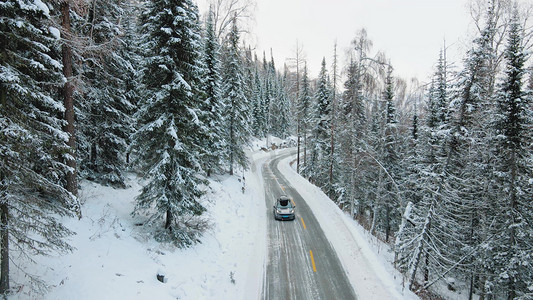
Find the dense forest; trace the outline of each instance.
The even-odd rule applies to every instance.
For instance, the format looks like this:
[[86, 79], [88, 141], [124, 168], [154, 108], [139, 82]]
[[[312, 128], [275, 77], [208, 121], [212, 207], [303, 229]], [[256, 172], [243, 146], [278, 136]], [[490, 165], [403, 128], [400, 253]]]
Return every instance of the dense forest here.
[[215, 0], [205, 16], [201, 16], [194, 0], [77, 0], [69, 1], [7, 0], [0, 2], [0, 269], [0, 294], [10, 292], [9, 270], [12, 252], [31, 260], [33, 256], [73, 250], [65, 238], [74, 233], [60, 223], [60, 216], [83, 217], [77, 182], [87, 180], [124, 189], [126, 172], [134, 172], [145, 180], [132, 214], [143, 217], [155, 239], [182, 247], [194, 246], [208, 227], [200, 200], [211, 175], [232, 174], [249, 166], [244, 150], [253, 138], [269, 137], [294, 138], [298, 152], [295, 167], [300, 174], [319, 187], [339, 206], [373, 234], [393, 246], [396, 266], [405, 276], [406, 286], [422, 295], [438, 282], [452, 286], [455, 281], [467, 282], [470, 299], [532, 299], [533, 291], [533, 70], [529, 65], [533, 34], [529, 8], [507, 0], [480, 1], [473, 14], [477, 32], [461, 62], [448, 62], [445, 44], [437, 54], [434, 75], [425, 83], [396, 77], [392, 63], [383, 52], [372, 50], [372, 40], [362, 28], [350, 44], [349, 64], [342, 66], [337, 57], [337, 45], [332, 45], [332, 64], [323, 59], [319, 74], [310, 74], [299, 48], [286, 65], [276, 65], [271, 53], [256, 53], [242, 36], [243, 7], [239, 1]]

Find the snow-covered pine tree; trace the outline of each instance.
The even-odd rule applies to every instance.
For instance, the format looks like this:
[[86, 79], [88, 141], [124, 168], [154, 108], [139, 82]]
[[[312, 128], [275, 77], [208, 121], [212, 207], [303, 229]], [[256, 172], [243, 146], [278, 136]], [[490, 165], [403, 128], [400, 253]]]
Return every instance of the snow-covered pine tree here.
[[366, 221], [370, 221], [370, 233], [375, 235], [382, 224], [385, 193], [385, 184], [387, 177], [386, 171], [382, 166], [381, 158], [385, 156], [385, 136], [386, 106], [381, 96], [370, 94], [369, 99], [372, 104], [368, 113], [368, 125], [366, 139], [362, 142], [361, 161], [358, 171], [361, 183], [364, 187], [362, 190], [362, 199], [359, 200], [361, 209], [369, 213]]
[[531, 251], [533, 244], [533, 228], [530, 223], [533, 218], [532, 200], [533, 190], [532, 180], [533, 175], [532, 152], [533, 139], [532, 128], [533, 123], [531, 99], [525, 92], [523, 77], [525, 73], [524, 63], [528, 57], [524, 48], [523, 31], [520, 23], [518, 10], [515, 3], [513, 15], [510, 25], [505, 53], [506, 68], [504, 77], [496, 97], [494, 125], [495, 134], [491, 144], [494, 157], [494, 176], [491, 184], [494, 188], [493, 192], [498, 196], [498, 202], [493, 205], [493, 213], [495, 224], [491, 229], [492, 238], [487, 246], [493, 251], [492, 264], [493, 277], [488, 278], [489, 283], [494, 285], [495, 292], [502, 292], [508, 299], [525, 298], [531, 294], [531, 288], [533, 284], [533, 257]]
[[[10, 1], [0, 3], [0, 70], [0, 255], [0, 294], [6, 295], [10, 288], [10, 250], [15, 249], [24, 260], [33, 261], [32, 255], [44, 255], [73, 250], [64, 239], [73, 233], [62, 225], [58, 217], [72, 214], [74, 210], [79, 211], [79, 204], [76, 198], [63, 187], [68, 167], [58, 160], [64, 160], [68, 152], [67, 148], [68, 135], [62, 131], [63, 122], [60, 118], [65, 109], [61, 101], [57, 99], [57, 91], [62, 85], [64, 81], [61, 71], [59, 40], [59, 30], [51, 26], [49, 8], [41, 1]], [[23, 270], [40, 289], [46, 286], [39, 278], [33, 277], [27, 270]]]
[[202, 67], [201, 58], [202, 47], [197, 7], [192, 1], [154, 0], [148, 3], [147, 10], [143, 16], [143, 29], [146, 33], [145, 47], [151, 55], [145, 58], [146, 62], [143, 72], [144, 87], [151, 92], [149, 97], [143, 100], [140, 110], [137, 114], [140, 128], [135, 134], [133, 147], [136, 151], [137, 162], [147, 182], [137, 200], [133, 215], [147, 214], [149, 218], [146, 224], [164, 223], [162, 229], [156, 232], [155, 237], [161, 241], [170, 241], [181, 247], [185, 247], [197, 243], [206, 225], [201, 216], [205, 209], [198, 200], [203, 194], [201, 186], [205, 181], [198, 176], [202, 169], [201, 158], [205, 157], [202, 141], [207, 139], [206, 126], [202, 121], [206, 112], [202, 111], [203, 105], [203, 96], [200, 89], [201, 77], [205, 72]]
[[332, 200], [337, 203], [338, 194], [337, 190], [341, 189], [339, 173], [339, 162], [341, 161], [341, 157], [336, 149], [337, 149], [338, 139], [335, 132], [338, 130], [338, 114], [337, 110], [338, 104], [337, 89], [339, 76], [338, 71], [338, 65], [337, 44], [335, 41], [334, 47], [332, 69], [331, 99], [330, 145], [329, 178], [328, 186], [329, 190], [325, 191]]
[[253, 88], [253, 73], [256, 68], [256, 56], [254, 59], [254, 54], [250, 45], [246, 47], [244, 43], [243, 45], [243, 65], [245, 77], [246, 87], [246, 96], [247, 98], [251, 98], [251, 96]]
[[488, 11], [486, 24], [479, 37], [474, 40], [473, 48], [468, 52], [464, 64], [465, 68], [458, 74], [458, 80], [450, 107], [451, 124], [449, 138], [447, 142], [446, 183], [446, 189], [441, 193], [449, 215], [449, 223], [453, 225], [453, 238], [446, 243], [446, 253], [450, 268], [447, 275], [469, 283], [469, 298], [473, 297], [475, 286], [479, 285], [480, 279], [485, 273], [484, 268], [486, 256], [482, 254], [484, 241], [487, 237], [486, 228], [490, 227], [488, 204], [492, 201], [486, 190], [487, 179], [489, 175], [487, 161], [491, 160], [486, 144], [488, 123], [490, 119], [491, 103], [490, 85], [492, 73], [489, 68], [493, 53], [491, 46], [494, 32], [493, 7], [491, 6]]
[[292, 120], [290, 116], [292, 115], [291, 108], [291, 102], [289, 96], [289, 88], [287, 85], [289, 84], [288, 77], [288, 70], [285, 65], [283, 76], [279, 79], [277, 92], [278, 96], [276, 97], [277, 103], [273, 107], [273, 117], [274, 119], [273, 124], [274, 134], [280, 138], [284, 139], [290, 135], [290, 129], [292, 125]]
[[226, 53], [226, 60], [223, 69], [223, 75], [222, 93], [226, 107], [224, 114], [226, 117], [226, 132], [227, 150], [230, 168], [229, 173], [233, 176], [235, 164], [244, 168], [248, 168], [248, 162], [243, 147], [248, 143], [250, 136], [250, 105], [244, 94], [244, 83], [242, 67], [242, 60], [239, 45], [239, 31], [237, 25], [237, 19], [234, 17], [232, 28], [227, 38]]
[[[348, 190], [352, 191], [352, 196], [350, 196], [351, 210], [363, 225], [368, 225], [368, 217], [372, 218], [373, 211], [372, 206], [375, 198], [377, 185], [376, 177], [380, 169], [376, 165], [376, 150], [379, 146], [379, 129], [383, 127], [378, 123], [383, 122], [384, 109], [379, 108], [382, 106], [380, 96], [382, 92], [379, 87], [383, 68], [385, 64], [383, 56], [378, 52], [373, 58], [367, 55], [373, 44], [368, 38], [365, 30], [361, 30], [352, 42], [353, 47], [351, 72], [353, 73], [351, 81], [354, 86], [350, 93], [354, 101], [352, 109], [354, 113], [351, 117], [349, 129], [353, 134], [346, 137], [345, 143], [352, 143], [347, 147], [342, 147], [348, 151], [352, 151], [350, 158], [350, 164], [346, 163], [347, 171], [355, 173], [349, 176], [351, 185]], [[347, 142], [350, 138], [353, 142]]]
[[338, 132], [340, 144], [339, 150], [342, 154], [342, 162], [340, 170], [344, 182], [342, 184], [343, 188], [341, 206], [349, 208], [353, 218], [356, 211], [355, 204], [357, 196], [363, 193], [359, 190], [363, 187], [358, 183], [359, 177], [356, 172], [360, 159], [359, 153], [364, 137], [366, 118], [362, 92], [362, 86], [359, 74], [358, 65], [352, 60], [349, 65], [347, 71], [347, 78], [344, 84], [345, 90], [339, 106], [339, 128], [343, 128]]
[[252, 97], [251, 101], [252, 107], [251, 123], [252, 125], [252, 134], [256, 137], [264, 137], [265, 127], [266, 120], [264, 119], [263, 108], [263, 86], [259, 74], [257, 66], [254, 71], [254, 81]]
[[204, 47], [204, 62], [206, 73], [205, 72], [204, 84], [202, 84], [206, 99], [204, 101], [202, 109], [207, 112], [204, 122], [208, 127], [208, 131], [209, 138], [203, 141], [204, 146], [206, 150], [206, 157], [203, 159], [208, 176], [212, 173], [210, 171], [221, 172], [228, 159], [225, 150], [227, 146], [225, 138], [225, 121], [223, 115], [224, 103], [222, 102], [221, 87], [222, 79], [220, 73], [221, 64], [220, 59], [220, 46], [218, 42], [214, 28], [212, 7], [210, 7], [206, 23]]
[[81, 176], [94, 181], [121, 187], [125, 186], [123, 173], [126, 167], [126, 149], [128, 145], [129, 136], [133, 132], [131, 117], [135, 107], [126, 94], [127, 83], [135, 74], [132, 64], [120, 55], [125, 55], [125, 41], [121, 40], [125, 30], [121, 23], [125, 19], [133, 17], [125, 14], [125, 2], [116, 0], [110, 1], [97, 1], [92, 7], [78, 30], [88, 40], [92, 50], [82, 53], [83, 59], [78, 69], [84, 83], [80, 88], [82, 94], [78, 99], [78, 155], [80, 172]]
[[268, 135], [273, 133], [272, 130], [272, 106], [275, 101], [275, 72], [273, 69], [273, 62], [267, 62], [265, 53], [263, 53], [263, 72], [262, 76], [263, 82], [263, 93], [262, 98], [261, 113], [265, 122], [264, 121], [263, 134], [264, 136], [268, 137]]
[[412, 180], [416, 180], [420, 190], [420, 195], [413, 196], [418, 202], [414, 204], [410, 201], [405, 210], [400, 228], [397, 234], [395, 247], [397, 267], [409, 276], [409, 288], [413, 289], [419, 281], [419, 272], [422, 277], [422, 281], [425, 285], [429, 284], [431, 279], [438, 278], [444, 273], [447, 265], [445, 261], [447, 249], [445, 243], [454, 235], [449, 232], [454, 230], [454, 225], [448, 222], [448, 216], [442, 197], [442, 193], [445, 188], [446, 176], [445, 168], [446, 158], [446, 142], [448, 138], [449, 127], [448, 114], [448, 90], [446, 81], [447, 73], [445, 53], [441, 52], [434, 77], [428, 93], [428, 114], [426, 122], [426, 126], [422, 127], [423, 133], [421, 145], [425, 145], [422, 149], [422, 157], [419, 164]]
[[142, 60], [142, 50], [140, 46], [141, 35], [139, 34], [138, 17], [140, 10], [141, 4], [134, 0], [129, 0], [124, 3], [125, 17], [122, 22], [124, 30], [124, 35], [122, 39], [122, 45], [118, 50], [118, 56], [125, 62], [120, 66], [124, 66], [122, 74], [116, 75], [122, 79], [123, 85], [121, 88], [127, 101], [133, 105], [133, 111], [126, 111], [129, 116], [128, 133], [126, 140], [127, 145], [125, 158], [126, 167], [130, 168], [130, 160], [132, 136], [137, 130], [137, 125], [136, 120], [133, 116], [138, 109], [139, 102], [143, 93], [143, 87], [141, 74]]
[[290, 121], [291, 105], [288, 91], [287, 82], [288, 71], [286, 66], [284, 66], [284, 71], [283, 75], [278, 74], [274, 68], [274, 63], [272, 58], [269, 69], [269, 75], [271, 84], [270, 99], [271, 104], [270, 113], [270, 132], [275, 136], [283, 138], [287, 137], [289, 134], [289, 129], [291, 125]]
[[300, 97], [297, 108], [298, 118], [300, 121], [300, 133], [303, 138], [303, 154], [302, 161], [300, 165], [300, 171], [303, 176], [307, 177], [307, 173], [306, 171], [308, 163], [307, 159], [308, 145], [308, 138], [310, 131], [312, 104], [310, 83], [309, 81], [307, 69], [307, 64], [305, 64], [303, 73], [302, 78], [301, 86]]
[[384, 187], [383, 204], [385, 211], [382, 224], [385, 234], [385, 240], [388, 242], [393, 230], [397, 228], [400, 217], [398, 213], [401, 208], [401, 203], [399, 200], [399, 188], [397, 183], [401, 169], [400, 163], [401, 159], [399, 145], [398, 129], [397, 127], [398, 123], [394, 98], [394, 79], [392, 75], [393, 69], [389, 63], [385, 83], [384, 99], [386, 103], [385, 125], [383, 135], [383, 150], [380, 159], [382, 163], [383, 171], [385, 173], [384, 180]]
[[329, 166], [331, 151], [330, 145], [331, 113], [331, 88], [328, 82], [328, 74], [326, 68], [326, 63], [325, 58], [323, 58], [317, 84], [317, 89], [315, 93], [315, 105], [312, 114], [312, 120], [311, 124], [312, 136], [310, 143], [310, 157], [309, 164], [306, 166], [308, 170], [307, 174], [311, 181], [326, 191], [331, 188], [327, 186], [329, 183]]

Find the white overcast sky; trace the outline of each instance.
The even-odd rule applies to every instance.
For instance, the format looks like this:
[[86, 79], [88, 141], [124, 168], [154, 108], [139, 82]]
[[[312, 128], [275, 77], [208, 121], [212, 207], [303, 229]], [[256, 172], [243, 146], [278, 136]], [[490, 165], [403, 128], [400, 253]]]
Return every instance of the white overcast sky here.
[[[304, 48], [311, 77], [317, 77], [323, 56], [330, 70], [331, 68], [334, 41], [337, 40], [340, 66], [346, 66], [344, 54], [359, 29], [365, 28], [369, 37], [374, 43], [372, 54], [379, 50], [385, 52], [395, 70], [395, 74], [407, 79], [415, 77], [423, 81], [428, 80], [445, 39], [449, 56], [456, 61], [460, 60], [465, 47], [464, 41], [468, 42], [467, 33], [472, 25], [468, 7], [469, 0], [256, 0], [255, 20], [252, 30], [256, 38], [253, 43], [260, 58], [265, 50], [269, 59], [271, 47], [277, 67], [281, 69], [287, 58], [294, 56], [297, 41]], [[206, 0], [199, 0], [198, 4], [201, 14], [207, 10]]]

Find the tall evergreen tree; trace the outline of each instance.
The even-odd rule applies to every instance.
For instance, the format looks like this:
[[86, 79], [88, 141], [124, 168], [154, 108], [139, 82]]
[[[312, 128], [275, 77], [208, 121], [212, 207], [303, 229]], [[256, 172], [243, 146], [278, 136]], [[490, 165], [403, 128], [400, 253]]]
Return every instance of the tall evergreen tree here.
[[250, 135], [250, 130], [249, 126], [250, 120], [250, 105], [244, 94], [244, 83], [242, 67], [242, 60], [239, 45], [239, 32], [236, 18], [234, 18], [232, 29], [227, 37], [226, 62], [223, 68], [224, 72], [222, 92], [226, 108], [225, 114], [226, 118], [226, 130], [228, 147], [227, 151], [229, 156], [230, 174], [234, 175], [234, 166], [236, 164], [244, 168], [248, 168], [248, 162], [243, 147], [248, 143]]
[[389, 64], [386, 77], [385, 85], [384, 98], [386, 102], [386, 106], [385, 125], [383, 135], [383, 142], [384, 148], [381, 155], [381, 160], [386, 173], [384, 177], [384, 207], [385, 213], [383, 217], [384, 221], [385, 240], [388, 242], [394, 227], [398, 226], [398, 222], [399, 218], [397, 213], [401, 207], [399, 199], [398, 187], [397, 182], [401, 167], [400, 164], [400, 157], [398, 143], [397, 117], [394, 99], [394, 86], [392, 73], [393, 71], [392, 66]]
[[148, 9], [143, 17], [147, 49], [151, 49], [151, 56], [146, 58], [143, 77], [144, 84], [151, 96], [144, 100], [138, 114], [140, 128], [134, 137], [134, 146], [140, 168], [148, 181], [137, 198], [134, 214], [145, 214], [149, 215], [148, 224], [159, 223], [164, 215], [164, 228], [156, 232], [156, 239], [164, 241], [171, 241], [182, 247], [196, 243], [205, 226], [200, 216], [206, 209], [198, 202], [203, 193], [200, 185], [206, 183], [198, 176], [202, 169], [201, 159], [204, 155], [203, 140], [207, 139], [206, 126], [202, 121], [206, 112], [202, 110], [204, 97], [200, 91], [201, 76], [205, 73], [201, 63], [201, 41], [197, 7], [192, 1], [154, 0], [148, 4]]
[[310, 179], [322, 188], [329, 191], [329, 187], [325, 186], [329, 183], [329, 164], [331, 152], [330, 143], [331, 101], [331, 89], [328, 83], [328, 76], [326, 67], [325, 57], [322, 62], [321, 70], [319, 74], [315, 96], [315, 107], [312, 112], [313, 116], [312, 123], [312, 139], [310, 142], [311, 147], [310, 152], [310, 160], [307, 166], [308, 169], [307, 174]]
[[[17, 254], [32, 261], [32, 256], [73, 250], [64, 240], [72, 232], [62, 225], [58, 217], [72, 214], [74, 210], [79, 211], [79, 204], [76, 197], [63, 188], [65, 176], [69, 168], [58, 159], [64, 160], [68, 154], [68, 135], [62, 131], [63, 122], [60, 115], [66, 110], [61, 102], [55, 97], [64, 80], [61, 71], [59, 44], [59, 30], [51, 26], [48, 7], [39, 1], [5, 1], [0, 4], [0, 38], [2, 42], [0, 46], [0, 153], [0, 236], [0, 294], [5, 295], [10, 290], [10, 249], [17, 249]], [[32, 276], [32, 280], [39, 280]]]
[[446, 245], [446, 254], [449, 261], [454, 263], [454, 267], [449, 271], [450, 276], [465, 276], [465, 280], [469, 283], [469, 300], [473, 297], [476, 281], [480, 280], [478, 274], [484, 274], [483, 267], [485, 258], [480, 253], [481, 246], [487, 237], [484, 231], [491, 225], [487, 223], [487, 205], [490, 201], [486, 195], [485, 184], [487, 176], [487, 161], [490, 160], [486, 147], [487, 127], [491, 109], [490, 81], [491, 73], [489, 68], [492, 57], [491, 40], [494, 32], [493, 7], [489, 7], [486, 24], [479, 37], [475, 39], [473, 47], [467, 54], [464, 65], [464, 70], [458, 74], [458, 81], [450, 109], [451, 124], [449, 138], [447, 142], [446, 187], [442, 194], [449, 213], [449, 222], [455, 230], [453, 239], [449, 239]]
[[308, 77], [307, 69], [307, 65], [305, 63], [302, 79], [300, 97], [298, 104], [297, 110], [299, 115], [298, 119], [300, 120], [300, 133], [303, 137], [303, 162], [301, 165], [301, 173], [306, 177], [306, 167], [308, 164], [307, 158], [308, 144], [307, 138], [308, 138], [310, 130], [311, 120], [312, 102], [310, 84]]
[[335, 191], [339, 186], [339, 181], [337, 172], [339, 159], [340, 156], [335, 151], [335, 147], [337, 143], [336, 137], [337, 123], [337, 90], [338, 68], [337, 44], [335, 41], [334, 48], [333, 62], [332, 66], [333, 72], [332, 76], [333, 78], [332, 88], [331, 115], [331, 120], [330, 125], [331, 129], [330, 138], [330, 149], [329, 176], [329, 184], [328, 182], [329, 189], [327, 193], [331, 199], [335, 199], [337, 195], [336, 195]]
[[448, 221], [449, 215], [442, 197], [445, 188], [446, 174], [445, 166], [446, 160], [446, 142], [448, 138], [448, 101], [449, 97], [446, 80], [446, 59], [442, 51], [428, 95], [428, 114], [424, 131], [424, 142], [423, 157], [419, 160], [418, 171], [412, 180], [416, 180], [419, 186], [421, 194], [413, 196], [418, 202], [414, 204], [410, 202], [406, 207], [397, 237], [395, 249], [398, 267], [409, 275], [409, 288], [412, 289], [418, 281], [417, 275], [421, 273], [424, 285], [427, 286], [432, 278], [439, 278], [448, 266], [445, 241], [451, 236], [450, 231], [456, 229]]
[[137, 130], [137, 124], [134, 115], [138, 108], [141, 97], [143, 88], [141, 72], [142, 64], [142, 50], [140, 46], [140, 42], [141, 36], [138, 29], [138, 15], [140, 11], [141, 4], [133, 0], [128, 0], [125, 4], [125, 17], [122, 22], [125, 36], [121, 39], [122, 45], [118, 50], [119, 56], [124, 62], [120, 65], [123, 72], [117, 76], [121, 78], [123, 83], [121, 90], [124, 94], [125, 99], [133, 106], [133, 111], [126, 111], [130, 117], [125, 125], [127, 126], [128, 133], [125, 140], [128, 146], [125, 153], [126, 166], [130, 167], [130, 156], [132, 140], [132, 136]]
[[125, 2], [116, 1], [98, 1], [89, 11], [86, 22], [78, 29], [82, 35], [88, 38], [94, 50], [85, 52], [85, 56], [79, 71], [83, 78], [83, 94], [78, 100], [78, 126], [77, 145], [80, 170], [82, 176], [91, 180], [111, 185], [124, 187], [124, 172], [126, 165], [126, 148], [128, 144], [129, 137], [133, 130], [131, 116], [134, 110], [134, 106], [127, 94], [127, 81], [135, 76], [135, 71], [126, 57], [120, 56], [127, 54], [120, 36], [126, 31], [121, 22], [130, 17], [126, 15]]
[[290, 117], [292, 113], [291, 108], [291, 102], [289, 97], [288, 76], [288, 71], [286, 67], [282, 78], [280, 78], [278, 85], [278, 104], [273, 107], [274, 112], [273, 115], [274, 119], [273, 126], [275, 135], [283, 139], [289, 136], [290, 132], [290, 129], [292, 125]]
[[343, 164], [341, 164], [341, 170], [343, 181], [343, 200], [341, 200], [341, 204], [350, 208], [352, 218], [356, 212], [355, 205], [357, 195], [362, 195], [361, 186], [358, 182], [360, 178], [356, 172], [360, 159], [361, 145], [364, 140], [366, 119], [365, 109], [363, 101], [362, 86], [358, 64], [352, 60], [348, 67], [347, 74], [347, 78], [344, 84], [345, 90], [341, 101], [340, 116], [339, 123], [343, 129], [339, 134], [340, 145], [339, 149], [343, 156]]
[[525, 71], [524, 64], [527, 58], [523, 43], [522, 30], [518, 15], [518, 10], [515, 5], [513, 17], [511, 21], [505, 53], [506, 62], [505, 75], [497, 96], [494, 127], [495, 131], [493, 144], [494, 166], [493, 192], [499, 195], [499, 200], [495, 207], [495, 225], [491, 232], [494, 236], [489, 245], [493, 252], [493, 265], [491, 269], [495, 276], [489, 280], [503, 288], [508, 299], [523, 297], [527, 294], [531, 295], [533, 272], [531, 268], [533, 261], [531, 250], [533, 246], [533, 230], [531, 224], [533, 213], [531, 203], [533, 188], [531, 182], [533, 177], [532, 152], [532, 125], [531, 100], [524, 91], [523, 78]]
[[[343, 121], [347, 125], [341, 133], [342, 137], [339, 149], [346, 154], [346, 160], [342, 167], [344, 176], [343, 189], [345, 194], [343, 202], [347, 203], [352, 215], [358, 218], [363, 225], [368, 225], [367, 217], [373, 218], [372, 204], [375, 198], [376, 184], [376, 175], [379, 170], [376, 165], [376, 154], [374, 149], [379, 144], [379, 122], [383, 122], [383, 113], [379, 89], [381, 76], [384, 63], [383, 58], [379, 53], [373, 57], [369, 57], [368, 53], [373, 43], [368, 38], [365, 30], [361, 30], [352, 43], [353, 47], [352, 59], [348, 69], [349, 76], [345, 83], [346, 91], [343, 101], [343, 109], [348, 113]], [[373, 128], [374, 132], [370, 133]]]
[[276, 91], [275, 80], [275, 70], [273, 70], [273, 62], [267, 62], [265, 53], [263, 53], [263, 93], [262, 98], [261, 113], [265, 122], [264, 121], [263, 134], [264, 136], [268, 137], [268, 135], [273, 133], [272, 130], [272, 107], [275, 102], [275, 95]]
[[228, 159], [225, 155], [226, 142], [224, 128], [225, 121], [223, 115], [224, 103], [222, 102], [221, 85], [222, 79], [220, 75], [220, 47], [214, 30], [212, 6], [210, 9], [206, 24], [206, 30], [204, 46], [204, 63], [206, 70], [203, 87], [206, 99], [204, 101], [202, 109], [207, 112], [205, 122], [208, 127], [208, 132], [209, 138], [204, 141], [204, 146], [207, 151], [204, 160], [206, 165], [205, 168], [209, 176], [211, 169], [220, 173], [224, 164]]
[[266, 121], [264, 117], [263, 108], [263, 85], [260, 79], [259, 73], [256, 66], [254, 73], [254, 81], [252, 101], [252, 123], [251, 121], [252, 127], [252, 134], [257, 137], [263, 137], [266, 129], [265, 126]]

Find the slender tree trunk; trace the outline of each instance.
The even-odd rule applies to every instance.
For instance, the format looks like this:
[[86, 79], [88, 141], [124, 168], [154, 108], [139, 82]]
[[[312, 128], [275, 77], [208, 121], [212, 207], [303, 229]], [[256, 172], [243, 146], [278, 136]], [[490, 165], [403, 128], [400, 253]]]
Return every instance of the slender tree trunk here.
[[305, 126], [304, 129], [304, 142], [303, 149], [304, 147], [303, 152], [304, 152], [303, 159], [303, 165], [306, 166], [307, 164], [306, 149], [307, 151], [307, 136], [306, 132], [305, 132], [307, 128]]
[[[0, 276], [0, 294], [4, 295], [9, 289], [9, 230], [8, 207], [6, 202], [0, 204], [0, 238], [1, 242], [0, 257], [0, 265], [1, 269]], [[5, 197], [2, 201], [8, 201]]]
[[375, 205], [374, 205], [371, 211], [371, 219], [372, 221], [370, 230], [370, 234], [373, 235], [374, 235], [374, 233], [377, 221], [377, 218], [379, 215], [380, 206], [377, 204]]
[[474, 287], [474, 273], [473, 270], [470, 274], [469, 285], [469, 289], [468, 300], [472, 300], [473, 299]]
[[350, 214], [352, 219], [355, 219], [355, 180], [354, 171], [351, 171], [350, 174], [350, 201], [351, 205], [350, 210]]
[[385, 233], [386, 237], [385, 240], [388, 244], [389, 240], [390, 234], [390, 214], [391, 210], [390, 203], [386, 203], [385, 205], [386, 209], [386, 213], [385, 228]]
[[[64, 116], [67, 124], [64, 127], [64, 131], [68, 133], [69, 139], [67, 143], [70, 149], [70, 158], [66, 159], [66, 164], [70, 169], [66, 177], [67, 184], [66, 189], [76, 197], [78, 193], [77, 178], [76, 151], [76, 146], [74, 120], [74, 110], [73, 87], [71, 80], [73, 74], [72, 69], [72, 52], [68, 42], [65, 42], [62, 47], [63, 74], [67, 80], [64, 85], [63, 91], [65, 111]], [[63, 33], [68, 41], [70, 37], [70, 5], [69, 0], [66, 0], [61, 3]]]
[[173, 215], [170, 209], [168, 209], [166, 213], [166, 216], [165, 227], [163, 228], [167, 229], [172, 230]]
[[[510, 169], [511, 167], [510, 190], [510, 201], [509, 208], [511, 215], [511, 222], [509, 238], [509, 261], [514, 260], [515, 251], [513, 250], [515, 246], [516, 240], [516, 232], [515, 227], [516, 221], [515, 216], [517, 212], [516, 189], [515, 184], [517, 179], [516, 170], [516, 151], [512, 150], [511, 154]], [[516, 297], [516, 287], [514, 283], [516, 278], [512, 274], [509, 279], [508, 290], [508, 299], [511, 300]]]
[[236, 141], [234, 139], [234, 119], [233, 114], [230, 118], [230, 162], [230, 170], [229, 174], [232, 175], [234, 174], [233, 163], [234, 165], [234, 150]]
[[[474, 295], [476, 286], [480, 278], [478, 275], [480, 273], [479, 269], [480, 267], [476, 264], [474, 256], [469, 259], [469, 264], [472, 264], [470, 278], [469, 296], [469, 300], [472, 300]], [[474, 233], [478, 231], [482, 233], [482, 229], [478, 227], [479, 221], [478, 212], [473, 210], [470, 214], [470, 230], [468, 239], [471, 247], [475, 247], [478, 242], [474, 237]]]
[[[425, 252], [426, 252], [424, 268], [424, 285], [426, 285], [429, 281], [429, 266], [430, 262], [429, 257], [430, 259], [430, 253], [429, 255], [430, 250], [428, 247]], [[428, 225], [427, 231], [430, 232], [431, 228], [431, 220]]]
[[97, 152], [97, 148], [96, 141], [91, 144], [90, 161], [93, 168], [94, 169], [96, 168]]
[[333, 87], [331, 121], [331, 141], [330, 146], [331, 150], [331, 158], [329, 172], [329, 189], [328, 194], [331, 199], [333, 196], [333, 176], [334, 154], [334, 140], [336, 113], [336, 91], [337, 69], [337, 45], [335, 41], [334, 50], [333, 75]]
[[413, 291], [414, 285], [416, 281], [416, 274], [418, 270], [418, 268], [423, 250], [422, 246], [419, 247], [422, 249], [419, 249], [414, 263], [414, 267], [410, 278], [409, 289], [409, 290]]
[[300, 133], [300, 121], [298, 118], [297, 131], [297, 172], [299, 175], [300, 171], [300, 138], [301, 140]]
[[297, 171], [298, 175], [300, 173], [299, 168], [300, 170], [300, 138], [301, 140], [300, 131], [300, 114], [298, 110], [300, 97], [299, 94], [300, 90], [299, 67], [300, 58], [299, 57], [299, 52], [298, 43], [297, 41], [296, 50], [296, 99], [297, 121]]
[[[0, 187], [2, 187], [0, 198], [0, 217], [0, 269], [0, 294], [5, 294], [9, 289], [9, 242], [8, 219], [8, 209], [6, 201], [8, 200], [3, 190], [5, 177], [4, 172], [0, 169]], [[0, 104], [5, 105], [7, 98], [7, 92], [5, 88], [0, 88]]]
[[479, 296], [479, 300], [485, 300], [485, 276], [481, 276], [479, 282], [479, 287], [480, 291], [481, 291]]

